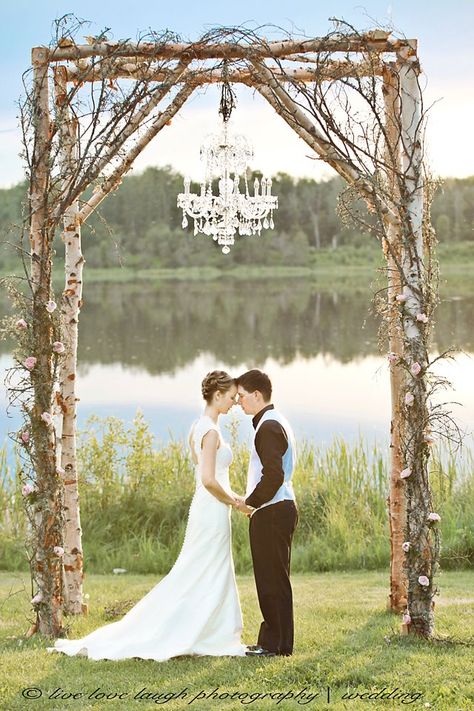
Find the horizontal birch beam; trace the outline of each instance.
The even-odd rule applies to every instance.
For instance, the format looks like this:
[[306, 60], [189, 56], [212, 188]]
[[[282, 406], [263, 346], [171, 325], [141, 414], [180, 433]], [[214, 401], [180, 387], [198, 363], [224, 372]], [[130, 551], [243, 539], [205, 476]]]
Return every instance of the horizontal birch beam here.
[[[299, 81], [308, 83], [346, 77], [379, 76], [383, 75], [384, 63], [380, 62], [328, 62], [313, 68], [291, 67], [280, 69], [271, 69], [273, 76], [283, 82]], [[67, 68], [67, 82], [93, 82], [105, 79], [134, 79], [152, 81], [166, 81], [169, 77], [169, 70], [164, 70], [162, 66], [156, 68], [150, 67], [145, 68], [139, 64], [120, 61], [108, 71], [102, 70], [98, 67], [92, 65]], [[220, 83], [223, 78], [221, 69], [212, 68], [207, 70], [188, 71], [186, 80], [192, 82], [195, 86], [208, 83]], [[228, 80], [233, 83], [246, 83], [255, 81], [255, 77], [251, 71], [245, 69], [228, 72]]]
[[217, 43], [207, 44], [203, 42], [186, 43], [158, 42], [140, 42], [136, 43], [104, 41], [83, 45], [67, 44], [63, 41], [60, 46], [50, 49], [44, 47], [40, 48], [48, 53], [48, 61], [52, 62], [64, 60], [71, 60], [96, 56], [141, 56], [162, 59], [182, 58], [191, 59], [239, 59], [251, 56], [255, 59], [289, 56], [309, 52], [359, 52], [369, 49], [380, 53], [397, 51], [408, 46], [416, 51], [417, 40], [411, 39], [396, 39], [388, 32], [377, 30], [361, 34], [333, 36], [329, 39], [325, 38], [317, 38], [302, 40], [288, 40], [269, 42], [261, 40], [256, 36], [254, 45], [234, 43]]

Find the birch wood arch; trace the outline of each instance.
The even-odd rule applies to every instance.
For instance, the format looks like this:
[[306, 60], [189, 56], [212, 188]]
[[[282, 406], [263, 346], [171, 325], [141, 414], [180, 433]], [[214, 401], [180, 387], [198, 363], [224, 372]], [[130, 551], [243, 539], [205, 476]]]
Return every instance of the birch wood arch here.
[[[142, 150], [169, 123], [198, 86], [221, 81], [224, 62], [229, 81], [255, 88], [310, 149], [344, 178], [348, 186], [339, 203], [342, 216], [356, 221], [378, 238], [387, 262], [387, 290], [377, 301], [384, 320], [391, 384], [390, 475], [388, 502], [391, 556], [389, 609], [404, 613], [402, 631], [430, 638], [434, 629], [433, 602], [439, 554], [438, 516], [433, 510], [428, 465], [432, 433], [442, 418], [428, 400], [437, 383], [430, 370], [428, 347], [433, 311], [438, 301], [434, 241], [429, 214], [433, 185], [423, 166], [423, 108], [416, 40], [399, 38], [379, 28], [362, 33], [339, 21], [336, 30], [321, 38], [272, 41], [241, 28], [217, 28], [196, 42], [181, 42], [167, 32], [135, 41], [112, 42], [101, 36], [77, 44], [74, 32], [60, 32], [51, 46], [32, 49], [32, 84], [22, 108], [25, 154], [30, 180], [27, 226], [30, 242], [27, 276], [31, 289], [31, 300], [22, 301], [22, 314], [29, 327], [18, 329], [21, 357], [32, 356], [29, 365], [19, 358], [29, 395], [24, 404], [25, 426], [20, 439], [36, 488], [27, 501], [32, 528], [31, 569], [37, 593], [32, 600], [37, 619], [31, 630], [60, 637], [63, 613], [80, 614], [84, 609], [82, 598], [83, 565], [76, 455], [76, 364], [79, 313], [82, 301], [84, 259], [81, 248], [81, 227], [105, 197], [115, 190]], [[60, 231], [65, 245], [65, 283], [59, 306], [55, 311], [52, 277], [53, 240]], [[55, 428], [54, 417], [63, 425]]]

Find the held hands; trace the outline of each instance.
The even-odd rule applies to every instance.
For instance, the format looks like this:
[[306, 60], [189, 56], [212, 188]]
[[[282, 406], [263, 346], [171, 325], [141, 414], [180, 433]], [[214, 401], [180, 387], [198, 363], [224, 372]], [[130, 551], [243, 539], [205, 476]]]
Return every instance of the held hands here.
[[234, 505], [237, 510], [249, 517], [254, 513], [255, 509], [247, 505], [245, 501], [244, 497], [234, 494], [235, 505]]

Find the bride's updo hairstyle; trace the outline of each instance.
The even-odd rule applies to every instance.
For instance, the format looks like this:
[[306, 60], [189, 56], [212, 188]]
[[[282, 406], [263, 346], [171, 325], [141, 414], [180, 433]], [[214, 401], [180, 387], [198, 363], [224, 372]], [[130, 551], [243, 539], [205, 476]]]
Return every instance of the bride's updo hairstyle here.
[[235, 383], [235, 379], [230, 376], [226, 371], [212, 371], [206, 375], [202, 382], [201, 387], [202, 395], [205, 401], [209, 404], [211, 404], [214, 393], [218, 391], [223, 393], [229, 390]]

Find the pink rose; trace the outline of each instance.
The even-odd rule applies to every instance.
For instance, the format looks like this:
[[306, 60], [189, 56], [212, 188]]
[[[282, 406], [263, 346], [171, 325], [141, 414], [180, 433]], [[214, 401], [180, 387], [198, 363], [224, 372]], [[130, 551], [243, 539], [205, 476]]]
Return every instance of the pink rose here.
[[27, 483], [22, 488], [22, 494], [23, 496], [27, 496], [32, 493], [35, 489], [31, 484]]
[[59, 341], [55, 341], [53, 344], [53, 351], [56, 353], [64, 353], [65, 351], [65, 347], [63, 343]]
[[411, 617], [409, 613], [404, 613], [403, 618], [403, 624], [408, 625], [411, 623]]
[[35, 366], [37, 362], [37, 358], [33, 356], [28, 356], [30, 357], [27, 357], [23, 363], [23, 364], [27, 369], [32, 370]]
[[40, 603], [43, 599], [43, 596], [41, 592], [38, 592], [31, 600], [31, 604], [35, 605], [36, 604]]
[[41, 418], [47, 425], [51, 425], [52, 421], [52, 417], [50, 413], [46, 412], [44, 412], [41, 414]]
[[392, 352], [391, 351], [388, 355], [388, 358], [389, 362], [393, 364], [398, 362], [399, 358], [399, 357], [396, 353]]
[[28, 328], [28, 325], [24, 319], [20, 319], [18, 320], [17, 320], [15, 325], [17, 329], [22, 330], [24, 330]]
[[49, 314], [53, 313], [57, 306], [56, 302], [52, 300], [51, 300], [47, 302], [45, 307]]
[[407, 406], [411, 406], [414, 402], [414, 398], [415, 400], [413, 393], [409, 392], [407, 392], [405, 396], [405, 405]]
[[414, 362], [411, 366], [410, 369], [411, 373], [415, 376], [417, 376], [421, 371], [421, 366], [418, 362]]
[[428, 318], [426, 314], [422, 313], [418, 313], [416, 317], [418, 321], [426, 324], [428, 322]]
[[408, 296], [404, 294], [400, 294], [396, 296], [396, 300], [401, 303], [403, 303], [407, 301]]
[[409, 477], [410, 476], [412, 472], [410, 467], [406, 467], [408, 468], [403, 469], [400, 474], [400, 478], [404, 479]]
[[53, 549], [54, 553], [59, 557], [63, 556], [64, 552], [64, 549], [60, 546], [55, 546]]
[[402, 544], [402, 548], [404, 552], [408, 552], [410, 548], [411, 544], [409, 541], [407, 541]]
[[441, 519], [441, 518], [439, 514], [435, 512], [431, 512], [428, 516], [428, 520], [433, 521], [440, 521]]
[[429, 578], [426, 576], [423, 575], [418, 577], [418, 581], [420, 585], [424, 586], [428, 586], [430, 581], [429, 582]]
[[26, 430], [21, 433], [21, 439], [25, 444], [29, 442], [30, 436], [30, 434], [28, 430]]

